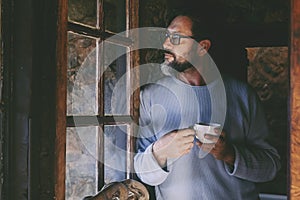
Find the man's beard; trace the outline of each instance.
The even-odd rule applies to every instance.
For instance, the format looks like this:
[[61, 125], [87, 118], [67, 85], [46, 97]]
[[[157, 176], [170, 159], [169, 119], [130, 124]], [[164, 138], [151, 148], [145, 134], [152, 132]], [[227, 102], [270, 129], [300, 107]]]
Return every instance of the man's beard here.
[[183, 72], [188, 69], [194, 67], [193, 63], [195, 64], [199, 62], [199, 56], [194, 52], [197, 52], [196, 47], [195, 45], [192, 50], [189, 53], [187, 57], [189, 57], [191, 62], [190, 62], [186, 60], [183, 62], [178, 62], [174, 53], [170, 51], [167, 50], [166, 52], [172, 55], [173, 55], [174, 60], [172, 62], [168, 63], [168, 66], [172, 68], [178, 72]]
[[181, 72], [185, 71], [185, 70], [190, 68], [194, 66], [190, 63], [191, 62], [185, 61], [181, 63], [179, 63], [179, 62], [175, 60], [168, 64], [168, 66], [169, 66], [178, 72]]

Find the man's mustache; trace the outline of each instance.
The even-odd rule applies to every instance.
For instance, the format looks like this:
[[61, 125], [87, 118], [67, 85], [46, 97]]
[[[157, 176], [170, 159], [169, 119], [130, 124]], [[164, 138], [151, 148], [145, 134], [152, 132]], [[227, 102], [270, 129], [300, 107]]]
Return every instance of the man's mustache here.
[[163, 53], [171, 54], [171, 55], [175, 57], [175, 54], [172, 52], [168, 50], [164, 50]]

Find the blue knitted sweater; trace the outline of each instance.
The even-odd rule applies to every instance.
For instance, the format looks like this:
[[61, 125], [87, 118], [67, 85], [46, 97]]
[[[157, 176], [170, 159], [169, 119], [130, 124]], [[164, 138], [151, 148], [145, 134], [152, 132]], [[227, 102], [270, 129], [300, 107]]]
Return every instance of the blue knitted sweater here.
[[[134, 165], [137, 175], [144, 183], [155, 186], [157, 200], [195, 200], [199, 199], [210, 200], [240, 200], [257, 200], [258, 193], [255, 183], [268, 181], [274, 178], [280, 167], [278, 152], [266, 142], [269, 133], [264, 113], [256, 94], [247, 84], [227, 77], [215, 81], [205, 86], [191, 86], [171, 76], [166, 76], [154, 84], [150, 84], [144, 87], [141, 92], [140, 117], [140, 126], [137, 141], [137, 153], [134, 158]], [[206, 154], [195, 144], [191, 152], [175, 160], [167, 160], [167, 168], [161, 168], [154, 157], [152, 151], [152, 146], [160, 137], [174, 130], [190, 127], [195, 123], [200, 122], [216, 122], [222, 124], [228, 140], [233, 144], [235, 152], [235, 160], [233, 170], [225, 162], [215, 159], [211, 154]], [[202, 158], [199, 158], [199, 153], [203, 154]]]

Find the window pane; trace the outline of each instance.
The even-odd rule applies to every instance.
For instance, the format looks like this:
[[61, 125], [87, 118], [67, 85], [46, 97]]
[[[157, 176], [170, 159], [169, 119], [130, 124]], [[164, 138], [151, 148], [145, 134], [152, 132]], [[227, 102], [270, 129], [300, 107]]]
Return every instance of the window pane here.
[[94, 27], [98, 26], [97, 25], [97, 0], [69, 0], [68, 3], [68, 20], [71, 21], [82, 24], [87, 25]]
[[129, 101], [128, 84], [127, 84], [129, 76], [128, 75], [130, 74], [125, 71], [130, 67], [127, 64], [126, 51], [126, 47], [116, 45], [111, 43], [107, 43], [104, 47], [104, 51], [105, 55], [104, 56], [105, 60], [104, 61], [104, 66], [108, 66], [104, 72], [103, 76], [104, 78], [104, 110], [106, 115], [129, 115], [129, 104], [128, 106]]
[[104, 140], [105, 150], [104, 157], [105, 165], [104, 172], [105, 180], [104, 180], [106, 184], [114, 181], [118, 181], [122, 180], [126, 178], [126, 171], [127, 141], [127, 132], [128, 126], [126, 125], [108, 125], [104, 127]]
[[97, 98], [98, 81], [97, 72], [98, 74], [96, 51], [96, 40], [82, 35], [76, 34], [69, 32], [68, 35], [68, 80], [67, 103], [67, 115], [94, 115], [98, 113], [98, 96]]
[[97, 157], [98, 153], [98, 127], [84, 127], [78, 128], [67, 128], [66, 153], [66, 182], [65, 180], [66, 188], [66, 200], [82, 200], [86, 196], [94, 195], [97, 191], [98, 175], [97, 168], [98, 170], [98, 161]]
[[104, 0], [104, 4], [105, 22], [105, 29], [109, 31], [117, 33], [122, 32], [126, 30], [126, 9], [126, 1], [124, 0], [117, 0], [119, 1], [113, 0]]

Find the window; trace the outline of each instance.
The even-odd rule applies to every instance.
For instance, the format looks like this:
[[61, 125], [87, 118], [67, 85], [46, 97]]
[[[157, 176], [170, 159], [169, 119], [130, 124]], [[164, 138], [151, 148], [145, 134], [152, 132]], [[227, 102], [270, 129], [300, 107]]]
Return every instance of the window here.
[[[124, 35], [116, 37], [112, 40], [106, 40], [110, 37], [135, 27], [137, 23], [137, 0], [112, 1], [108, 0], [90, 0], [86, 1], [68, 0], [68, 71], [67, 100], [66, 165], [66, 199], [78, 199], [95, 194], [106, 184], [115, 181], [131, 178], [132, 167], [132, 155], [134, 144], [134, 119], [137, 119], [138, 91], [131, 91], [131, 88], [138, 88], [131, 85], [138, 82], [133, 80], [134, 74], [130, 71], [136, 64], [132, 61], [137, 59], [137, 52], [131, 52], [131, 40]], [[135, 69], [133, 73], [139, 73]]]

